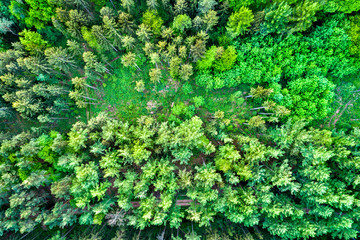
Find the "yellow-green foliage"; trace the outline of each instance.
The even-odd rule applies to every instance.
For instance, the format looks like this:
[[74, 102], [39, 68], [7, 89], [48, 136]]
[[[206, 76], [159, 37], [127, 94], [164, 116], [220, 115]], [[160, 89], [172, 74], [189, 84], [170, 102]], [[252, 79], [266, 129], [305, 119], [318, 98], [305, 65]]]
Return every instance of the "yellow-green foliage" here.
[[355, 56], [360, 57], [360, 15], [358, 15], [350, 17], [351, 25], [350, 25], [351, 27], [349, 31], [349, 35], [351, 38], [352, 43], [350, 47], [350, 53]]
[[150, 27], [154, 34], [160, 34], [161, 30], [161, 28], [163, 25], [163, 21], [156, 11], [154, 10], [147, 10], [143, 15], [143, 23], [149, 27]]
[[25, 49], [31, 52], [39, 52], [43, 50], [49, 45], [47, 41], [45, 41], [39, 33], [30, 30], [26, 30], [26, 29], [19, 33], [20, 37], [20, 41], [25, 47]]

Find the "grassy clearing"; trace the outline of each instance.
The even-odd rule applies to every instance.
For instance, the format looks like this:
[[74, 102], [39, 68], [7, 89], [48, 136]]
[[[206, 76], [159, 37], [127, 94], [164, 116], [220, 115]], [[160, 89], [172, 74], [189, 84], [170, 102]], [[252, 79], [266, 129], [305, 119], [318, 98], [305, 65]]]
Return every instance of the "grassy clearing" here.
[[[173, 115], [179, 117], [181, 110], [175, 109], [185, 105], [185, 111], [193, 111], [186, 116], [195, 114], [200, 116], [204, 121], [213, 116], [216, 111], [220, 110], [225, 113], [225, 118], [234, 119], [242, 118], [241, 116], [248, 114], [248, 107], [243, 98], [246, 91], [246, 86], [239, 86], [235, 88], [224, 88], [217, 90], [209, 91], [201, 87], [198, 87], [192, 79], [187, 82], [182, 82], [172, 79], [164, 70], [162, 80], [157, 83], [152, 83], [148, 77], [149, 67], [145, 67], [140, 71], [123, 67], [118, 59], [113, 65], [119, 66], [112, 75], [106, 75], [101, 91], [96, 93], [92, 90], [88, 92], [91, 97], [100, 97], [101, 104], [97, 105], [92, 105], [90, 109], [91, 116], [95, 116], [99, 112], [103, 111], [112, 112], [120, 119], [132, 122], [142, 115], [151, 115], [164, 120]], [[136, 82], [142, 80], [145, 82], [145, 90], [141, 92], [135, 91]]]

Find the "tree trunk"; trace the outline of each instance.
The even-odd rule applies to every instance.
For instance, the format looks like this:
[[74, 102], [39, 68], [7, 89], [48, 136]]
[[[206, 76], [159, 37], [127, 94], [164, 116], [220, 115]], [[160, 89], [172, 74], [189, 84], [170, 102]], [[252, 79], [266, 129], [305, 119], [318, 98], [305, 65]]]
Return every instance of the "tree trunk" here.
[[257, 114], [264, 115], [273, 115], [275, 113], [259, 113]]
[[81, 96], [85, 99], [97, 101], [97, 99], [91, 98], [89, 98], [91, 97]]
[[99, 89], [93, 86], [86, 84], [85, 85], [85, 86], [95, 90], [99, 90]]
[[259, 107], [255, 108], [249, 109], [252, 110], [264, 109], [266, 107]]
[[141, 71], [142, 71], [140, 67], [139, 69], [139, 66], [135, 63], [134, 63], [138, 70]]
[[14, 35], [19, 37], [19, 35], [12, 31], [9, 27], [5, 26], [5, 27], [8, 31]]

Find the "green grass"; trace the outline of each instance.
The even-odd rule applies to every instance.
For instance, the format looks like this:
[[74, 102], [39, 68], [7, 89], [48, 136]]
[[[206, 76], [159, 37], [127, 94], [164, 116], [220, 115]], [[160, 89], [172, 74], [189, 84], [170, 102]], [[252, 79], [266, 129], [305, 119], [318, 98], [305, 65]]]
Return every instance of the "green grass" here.
[[[225, 117], [230, 119], [241, 118], [246, 114], [248, 108], [245, 104], [238, 101], [245, 89], [245, 85], [234, 88], [226, 88], [210, 91], [196, 85], [192, 78], [187, 82], [182, 82], [177, 80], [173, 80], [166, 71], [163, 71], [163, 79], [158, 83], [151, 83], [148, 76], [150, 65], [143, 66], [142, 71], [138, 71], [130, 68], [126, 68], [121, 65], [120, 60], [116, 60], [112, 65], [117, 67], [112, 74], [106, 75], [100, 95], [101, 95], [101, 105], [91, 105], [91, 117], [102, 111], [113, 112], [116, 117], [125, 121], [135, 122], [141, 115], [151, 115], [164, 120], [168, 118], [172, 113], [172, 106], [183, 103], [187, 106], [194, 105], [194, 97], [203, 97], [205, 101], [203, 105], [195, 108], [195, 114], [200, 116], [204, 120], [213, 115], [216, 111], [220, 110], [225, 112]], [[135, 90], [136, 82], [141, 80], [145, 81], [145, 89], [142, 93]], [[94, 91], [89, 88], [89, 93], [91, 97], [97, 97]], [[240, 96], [230, 99], [233, 94], [240, 91]], [[156, 106], [152, 108], [148, 107]]]

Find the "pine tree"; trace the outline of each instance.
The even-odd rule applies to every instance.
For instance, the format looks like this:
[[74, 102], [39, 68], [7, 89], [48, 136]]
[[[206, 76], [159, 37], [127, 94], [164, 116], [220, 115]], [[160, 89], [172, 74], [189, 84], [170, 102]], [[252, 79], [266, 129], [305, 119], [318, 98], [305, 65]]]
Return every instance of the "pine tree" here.
[[94, 25], [93, 25], [91, 29], [93, 35], [95, 36], [97, 43], [99, 43], [102, 48], [102, 49], [109, 50], [109, 51], [113, 50], [116, 52], [118, 51], [115, 47], [109, 40], [106, 36], [106, 30], [105, 32], [102, 26]]
[[213, 8], [216, 6], [217, 2], [214, 0], [199, 0], [198, 6], [199, 5], [198, 9], [201, 14], [207, 14], [209, 10], [215, 9]]
[[182, 80], [187, 81], [188, 81], [191, 76], [192, 76], [193, 72], [193, 67], [189, 64], [183, 64], [180, 69], [179, 74]]
[[134, 8], [135, 4], [133, 0], [121, 0], [121, 4], [123, 8], [127, 10], [127, 12], [129, 12], [130, 13], [132, 8]]
[[290, 15], [292, 14], [292, 10], [290, 6], [285, 2], [281, 2], [280, 4], [274, 4], [265, 14], [264, 22], [263, 27], [265, 27], [265, 31], [268, 32], [274, 32], [279, 34], [285, 32], [287, 27], [287, 25], [290, 19]]
[[82, 35], [81, 33], [81, 29], [82, 27], [87, 25], [89, 21], [88, 17], [86, 16], [84, 12], [71, 9], [68, 13], [69, 18], [68, 19], [65, 23], [65, 24], [67, 27], [67, 29], [73, 37], [80, 39]]
[[50, 65], [52, 65], [55, 69], [59, 69], [62, 71], [67, 72], [71, 69], [78, 68], [75, 63], [73, 59], [69, 54], [66, 49], [64, 49], [61, 47], [53, 47], [45, 50], [44, 53]]
[[217, 12], [213, 10], [209, 10], [203, 17], [202, 20], [205, 25], [205, 30], [207, 33], [210, 29], [211, 31], [213, 27], [217, 25], [219, 17], [217, 16]]
[[121, 40], [123, 47], [124, 47], [129, 51], [133, 49], [134, 49], [135, 45], [135, 39], [133, 37], [129, 36], [124, 36]]
[[148, 8], [156, 10], [154, 9], [157, 9], [158, 5], [158, 4], [157, 0], [147, 0], [147, 4]]
[[76, 77], [71, 79], [72, 83], [75, 87], [76, 88], [85, 89], [83, 88], [88, 87], [95, 90], [97, 90], [99, 89], [95, 87], [87, 84], [86, 82], [86, 78], [84, 77]]
[[119, 30], [114, 18], [111, 18], [107, 16], [104, 16], [103, 19], [104, 26], [103, 26], [107, 33], [107, 35], [106, 33], [107, 38], [112, 40], [112, 44], [118, 48], [120, 48], [121, 44], [122, 34], [121, 36], [120, 30]]
[[295, 22], [295, 26], [292, 29], [292, 31], [304, 31], [308, 29], [312, 24], [317, 19], [315, 15], [316, 13], [320, 8], [319, 3], [315, 2], [312, 2], [308, 0], [305, 0], [295, 6], [292, 16], [290, 17], [290, 21]]
[[191, 45], [190, 50], [190, 55], [192, 56], [193, 60], [193, 62], [195, 62], [202, 58], [204, 55], [206, 51], [206, 49], [205, 42], [202, 40], [198, 40], [200, 39], [196, 40], [195, 45]]
[[133, 65], [137, 67], [136, 68], [140, 71], [141, 71], [140, 67], [136, 64], [136, 55], [134, 53], [130, 52], [126, 53], [128, 54], [123, 55], [121, 59], [122, 63], [125, 67], [128, 67]]
[[154, 68], [149, 71], [150, 81], [154, 83], [159, 82], [161, 78], [161, 70], [157, 68]]
[[151, 28], [144, 24], [141, 24], [136, 32], [137, 37], [138, 35], [139, 40], [143, 42], [147, 42], [150, 41], [151, 37], [152, 37], [152, 33]]
[[103, 19], [105, 18], [103, 17], [107, 17], [107, 19], [112, 19], [116, 16], [115, 11], [111, 8], [104, 6], [106, 7], [102, 7], [100, 10], [100, 14]]
[[84, 48], [77, 42], [73, 40], [67, 40], [67, 43], [68, 49], [73, 55], [74, 56], [82, 56], [83, 52], [84, 52]]
[[4, 34], [8, 32], [10, 32], [14, 35], [17, 35], [11, 28], [13, 24], [14, 26], [14, 22], [9, 20], [5, 18], [0, 18], [0, 33]]
[[188, 9], [187, 1], [185, 0], [176, 0], [175, 6], [174, 7], [174, 11], [175, 15], [177, 15], [186, 14], [186, 13]]
[[135, 26], [133, 20], [132, 22], [132, 17], [129, 13], [121, 12], [120, 11], [118, 18], [118, 25], [122, 32], [127, 34], [131, 34], [135, 32]]

